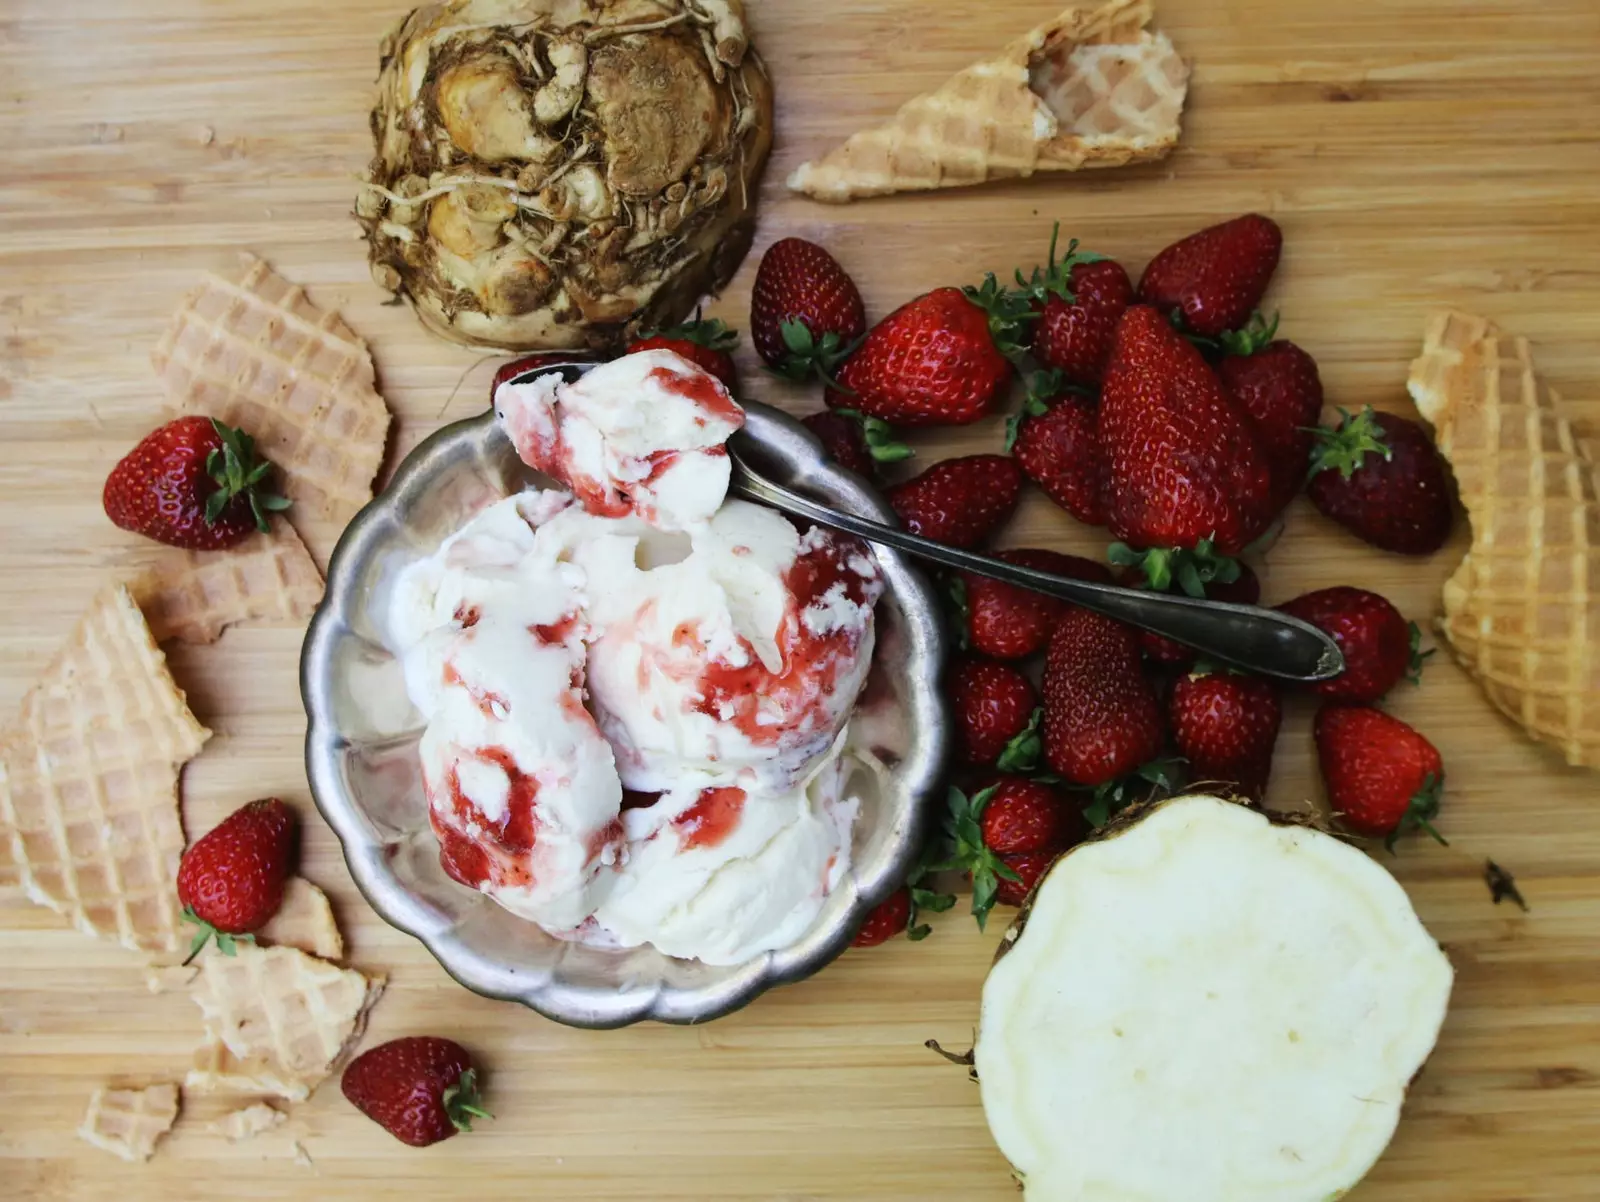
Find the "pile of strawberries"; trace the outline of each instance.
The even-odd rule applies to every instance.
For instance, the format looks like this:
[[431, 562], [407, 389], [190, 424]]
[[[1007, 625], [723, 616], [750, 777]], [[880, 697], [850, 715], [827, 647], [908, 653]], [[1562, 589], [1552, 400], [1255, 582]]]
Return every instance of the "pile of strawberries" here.
[[[1123, 265], [1072, 244], [1008, 288], [989, 275], [978, 288], [940, 288], [913, 299], [869, 329], [857, 287], [826, 249], [793, 237], [773, 244], [761, 262], [752, 297], [751, 336], [764, 362], [789, 379], [821, 379], [826, 408], [804, 420], [837, 462], [873, 479], [884, 464], [910, 457], [895, 430], [972, 423], [998, 412], [1020, 377], [1023, 402], [1008, 424], [1005, 452], [946, 459], [886, 490], [907, 530], [960, 547], [981, 547], [1013, 513], [1029, 480], [1076, 520], [1110, 532], [1105, 564], [1043, 548], [1000, 551], [1009, 561], [1072, 576], [1255, 605], [1261, 582], [1242, 556], [1259, 553], [1279, 535], [1283, 510], [1304, 486], [1314, 506], [1359, 537], [1390, 552], [1424, 556], [1443, 545], [1454, 519], [1447, 472], [1425, 429], [1399, 416], [1369, 410], [1322, 426], [1324, 395], [1315, 361], [1258, 312], [1279, 261], [1283, 234], [1272, 220], [1254, 213], [1205, 229], [1160, 251], [1135, 285]], [[970, 574], [950, 582], [964, 654], [945, 682], [956, 718], [961, 765], [949, 798], [942, 862], [971, 876], [979, 923], [994, 903], [1018, 905], [1052, 859], [1124, 807], [1182, 782], [1259, 801], [1264, 799], [1283, 711], [1277, 684], [1197, 661], [1191, 649], [1057, 601]], [[1432, 825], [1444, 772], [1429, 741], [1373, 704], [1422, 665], [1418, 631], [1383, 596], [1350, 586], [1307, 593], [1279, 607], [1332, 633], [1346, 655], [1346, 671], [1323, 685], [1314, 734], [1335, 820], [1353, 834], [1387, 838]], [[893, 896], [864, 927], [857, 944], [877, 943], [915, 924], [914, 910], [949, 904], [919, 887]], [[674, 333], [706, 344], [694, 356], [712, 371], [721, 329], [701, 339], [692, 327]]]

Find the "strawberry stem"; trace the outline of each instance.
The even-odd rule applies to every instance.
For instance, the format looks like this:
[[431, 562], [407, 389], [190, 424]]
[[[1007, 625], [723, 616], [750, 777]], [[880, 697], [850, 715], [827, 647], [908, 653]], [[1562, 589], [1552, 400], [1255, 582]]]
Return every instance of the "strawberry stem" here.
[[1268, 323], [1259, 311], [1254, 311], [1247, 325], [1237, 330], [1225, 331], [1217, 337], [1216, 344], [1228, 354], [1238, 356], [1251, 356], [1273, 341], [1279, 324], [1279, 315], [1275, 313]]
[[1035, 266], [1029, 279], [1025, 280], [1020, 269], [1016, 270], [1015, 277], [1023, 295], [1031, 302], [1043, 302], [1053, 295], [1070, 304], [1077, 302], [1071, 286], [1072, 269], [1077, 265], [1103, 261], [1105, 256], [1094, 252], [1078, 250], [1079, 243], [1076, 237], [1070, 240], [1065, 257], [1058, 262], [1056, 254], [1060, 225], [1059, 220], [1053, 224], [1047, 267], [1043, 270]]
[[254, 943], [256, 937], [252, 934], [224, 932], [200, 917], [192, 907], [186, 907], [183, 912], [183, 921], [196, 925], [198, 929], [192, 940], [188, 954], [182, 962], [184, 966], [190, 964], [210, 940], [215, 939], [218, 951], [223, 955], [231, 957], [236, 955], [238, 942]]
[[287, 498], [261, 489], [274, 465], [269, 460], [256, 458], [254, 440], [249, 434], [212, 419], [212, 426], [222, 444], [208, 453], [204, 469], [217, 487], [206, 500], [202, 517], [207, 526], [215, 525], [229, 505], [239, 498], [245, 498], [257, 529], [265, 534], [270, 528], [266, 513], [284, 511], [291, 504]]
[[493, 1115], [483, 1107], [477, 1090], [476, 1071], [473, 1067], [463, 1071], [457, 1082], [444, 1090], [442, 1100], [446, 1114], [453, 1126], [460, 1132], [471, 1132], [473, 1118], [492, 1119]]
[[1443, 846], [1449, 846], [1447, 842], [1432, 825], [1432, 820], [1437, 817], [1442, 799], [1443, 774], [1428, 773], [1425, 777], [1422, 784], [1410, 800], [1395, 828], [1385, 839], [1385, 847], [1394, 854], [1396, 841], [1403, 835], [1416, 830], [1423, 830]]

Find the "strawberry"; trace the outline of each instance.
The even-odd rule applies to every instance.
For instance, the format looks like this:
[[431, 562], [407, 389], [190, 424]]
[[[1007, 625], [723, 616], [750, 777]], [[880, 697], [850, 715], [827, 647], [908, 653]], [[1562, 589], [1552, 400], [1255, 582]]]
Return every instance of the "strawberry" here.
[[1194, 347], [1176, 333], [1154, 308], [1134, 305], [1121, 321], [1100, 404], [1098, 431], [1110, 481], [1110, 529], [1117, 538], [1138, 547], [1192, 548], [1208, 537], [1223, 555], [1235, 555], [1261, 533], [1270, 522], [1271, 474], [1248, 418], [1231, 406], [1215, 374]]
[[[1132, 563], [1124, 581], [1133, 587], [1152, 588], [1147, 572], [1153, 573], [1164, 582], [1161, 592], [1179, 588], [1188, 595], [1236, 604], [1255, 605], [1261, 598], [1260, 578], [1245, 562], [1213, 556], [1206, 539], [1194, 551], [1134, 553], [1122, 544], [1113, 544], [1109, 552], [1113, 562]], [[1190, 647], [1149, 631], [1142, 631], [1140, 636], [1144, 654], [1151, 662], [1168, 667], [1187, 668], [1194, 663], [1196, 652]]]
[[177, 875], [177, 890], [186, 920], [199, 926], [187, 957], [191, 961], [214, 935], [221, 952], [233, 956], [237, 939], [247, 940], [274, 915], [280, 906], [291, 865], [295, 827], [295, 814], [277, 797], [254, 801], [238, 809], [184, 852]]
[[1147, 266], [1139, 284], [1139, 301], [1165, 313], [1179, 315], [1186, 329], [1209, 339], [1244, 326], [1260, 302], [1279, 262], [1283, 233], [1274, 221], [1258, 214], [1248, 214], [1194, 233], [1162, 250]]
[[970, 658], [959, 662], [950, 681], [949, 695], [955, 719], [957, 742], [966, 763], [991, 765], [1006, 754], [1030, 767], [1037, 756], [1037, 737], [1034, 730], [1038, 700], [1033, 686], [1017, 668], [989, 660]]
[[1138, 632], [1120, 622], [1071, 606], [1060, 619], [1049, 643], [1043, 680], [1044, 708], [1042, 735], [1045, 758], [1053, 770], [1074, 784], [1098, 785], [1129, 773], [1159, 753], [1164, 735], [1162, 716], [1153, 688], [1142, 672]]
[[269, 531], [267, 513], [287, 509], [290, 501], [267, 490], [267, 479], [273, 464], [255, 456], [253, 439], [243, 432], [203, 416], [185, 416], [169, 422], [144, 437], [112, 470], [105, 482], [102, 501], [105, 513], [117, 527], [171, 545], [194, 550], [218, 550], [236, 545], [257, 531]]
[[853, 947], [870, 947], [879, 945], [909, 928], [911, 915], [911, 892], [909, 886], [901, 886], [870, 912], [852, 941]]
[[[981, 930], [1002, 889], [1009, 896], [1024, 896], [1048, 861], [1084, 833], [1081, 824], [1049, 787], [1020, 777], [1003, 776], [970, 797], [953, 787], [949, 792], [945, 831], [953, 850], [952, 860], [941, 868], [959, 868], [969, 875], [973, 884], [972, 912]], [[1027, 881], [1012, 863], [1024, 854], [1043, 858], [1045, 865], [1023, 864], [1033, 878]], [[1015, 850], [1003, 853], [986, 841], [991, 832]], [[985, 823], [989, 805], [999, 802], [997, 816]]]
[[1334, 814], [1346, 829], [1363, 836], [1384, 837], [1391, 851], [1398, 836], [1422, 828], [1442, 844], [1446, 842], [1431, 825], [1438, 812], [1444, 776], [1439, 752], [1425, 737], [1404, 722], [1368, 706], [1328, 703], [1319, 710], [1313, 726], [1319, 764]]
[[1384, 550], [1411, 555], [1426, 555], [1438, 549], [1449, 536], [1453, 519], [1446, 464], [1424, 429], [1417, 423], [1393, 414], [1377, 413], [1370, 406], [1354, 419], [1341, 409], [1341, 424], [1334, 430], [1318, 429], [1307, 492], [1316, 508], [1364, 540]]
[[1026, 301], [999, 288], [991, 275], [980, 289], [941, 288], [920, 296], [895, 310], [874, 327], [837, 373], [838, 388], [829, 389], [824, 400], [831, 408], [854, 408], [865, 415], [903, 426], [953, 425], [973, 423], [988, 414], [1003, 394], [1012, 369], [1009, 357], [1021, 352], [1016, 340], [1022, 322], [1028, 315]]
[[1039, 372], [1030, 376], [1022, 412], [1009, 422], [1006, 449], [1014, 455], [1023, 471], [1054, 502], [1083, 523], [1103, 526], [1108, 520], [1107, 480], [1098, 431], [1098, 405], [1094, 398], [1065, 390], [1059, 372]]
[[1078, 385], [1099, 386], [1112, 348], [1116, 324], [1134, 298], [1134, 289], [1125, 269], [1114, 261], [1091, 252], [1079, 251], [1076, 238], [1070, 242], [1065, 258], [1057, 262], [1056, 252], [1059, 223], [1053, 229], [1047, 268], [1035, 268], [1029, 281], [1017, 270], [1016, 280], [1037, 316], [1029, 348], [1047, 368], [1059, 370], [1066, 381]]
[[731, 353], [738, 345], [738, 335], [719, 319], [701, 320], [697, 319], [645, 334], [627, 344], [626, 353], [657, 349], [669, 350], [696, 364], [718, 378], [730, 392], [737, 391], [736, 369]]
[[1269, 327], [1256, 322], [1240, 335], [1223, 337], [1231, 352], [1218, 363], [1217, 374], [1235, 406], [1252, 420], [1261, 448], [1266, 455], [1272, 479], [1271, 511], [1280, 513], [1302, 486], [1309, 466], [1313, 439], [1310, 431], [1318, 424], [1323, 404], [1323, 391], [1316, 363], [1311, 356], [1292, 342], [1273, 338], [1277, 323], [1275, 318]]
[[994, 901], [999, 904], [1015, 907], [1023, 905], [1045, 872], [1059, 856], [1060, 850], [1051, 849], [1043, 851], [1023, 852], [1001, 857], [1001, 864], [1006, 873], [998, 876]]
[[885, 423], [873, 418], [864, 418], [851, 410], [825, 410], [803, 417], [802, 422], [821, 441], [828, 456], [837, 463], [869, 479], [876, 479], [878, 464], [905, 460], [913, 455], [911, 448], [895, 441], [892, 429]]
[[1022, 476], [1013, 459], [1003, 455], [981, 454], [943, 460], [888, 491], [887, 499], [909, 532], [960, 548], [973, 548], [1013, 514], [1020, 498]]
[[[1002, 660], [1019, 660], [1043, 648], [1066, 603], [1042, 594], [984, 576], [963, 572], [960, 578], [968, 645], [976, 652]], [[1110, 572], [1102, 564], [1080, 557], [1042, 549], [1019, 549], [998, 552], [995, 557], [1009, 563], [1072, 578], [1108, 584], [1114, 583]]]
[[850, 354], [866, 329], [863, 301], [854, 282], [829, 252], [815, 243], [792, 237], [773, 243], [762, 256], [752, 291], [750, 323], [751, 338], [760, 357], [778, 374], [800, 381], [815, 375], [830, 383], [838, 364]]
[[1175, 682], [1169, 702], [1169, 719], [1176, 747], [1189, 762], [1191, 779], [1200, 782], [1219, 782], [1234, 786], [1240, 794], [1259, 801], [1265, 794], [1273, 752], [1283, 714], [1277, 688], [1261, 678], [1227, 672], [1201, 670], [1184, 675]]
[[599, 361], [593, 353], [579, 350], [545, 352], [519, 357], [501, 366], [497, 371], [492, 381], [490, 393], [491, 406], [495, 394], [502, 385], [517, 377], [562, 365], [578, 362]]
[[422, 1148], [472, 1129], [472, 1119], [493, 1117], [481, 1105], [477, 1091], [477, 1075], [469, 1053], [453, 1040], [429, 1036], [409, 1036], [384, 1043], [360, 1055], [345, 1069], [340, 1083], [345, 1096], [354, 1106], [405, 1144]]
[[1406, 675], [1418, 680], [1425, 656], [1420, 650], [1421, 632], [1414, 623], [1409, 623], [1385, 597], [1359, 588], [1343, 586], [1309, 592], [1277, 607], [1283, 612], [1304, 620], [1331, 634], [1344, 656], [1346, 668], [1337, 677], [1309, 686], [1328, 699], [1356, 702], [1373, 702], [1383, 696]]
[[987, 790], [988, 798], [982, 809], [979, 821], [983, 844], [1000, 856], [1062, 848], [1080, 839], [1086, 831], [1077, 807], [1067, 805], [1054, 788], [1040, 781], [1019, 775], [1002, 775], [995, 778]]

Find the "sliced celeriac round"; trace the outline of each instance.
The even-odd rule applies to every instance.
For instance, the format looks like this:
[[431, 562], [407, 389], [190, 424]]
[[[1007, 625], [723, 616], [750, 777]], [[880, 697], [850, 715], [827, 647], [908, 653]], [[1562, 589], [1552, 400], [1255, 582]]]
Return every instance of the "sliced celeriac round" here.
[[1325, 1202], [1349, 1189], [1370, 1169], [1393, 1135], [1408, 1084], [1433, 1048], [1445, 1014], [1453, 971], [1392, 875], [1363, 853], [1313, 828], [1278, 824], [1237, 803], [1199, 795], [1175, 798], [1064, 856], [1050, 869], [1011, 931], [985, 984], [975, 1056], [985, 1114], [997, 1143], [1022, 1180], [1029, 1202]]

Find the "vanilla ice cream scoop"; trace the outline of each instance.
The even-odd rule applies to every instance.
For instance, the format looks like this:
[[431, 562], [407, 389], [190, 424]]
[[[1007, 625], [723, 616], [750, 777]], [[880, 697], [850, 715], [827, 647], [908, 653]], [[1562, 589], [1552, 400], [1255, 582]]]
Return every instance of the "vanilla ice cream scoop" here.
[[591, 514], [613, 517], [635, 514], [658, 529], [683, 530], [708, 520], [722, 504], [731, 478], [725, 443], [744, 423], [744, 414], [717, 378], [675, 352], [659, 349], [638, 352], [595, 367], [571, 384], [555, 373], [501, 386], [494, 396], [495, 411], [523, 462], [568, 486]]

